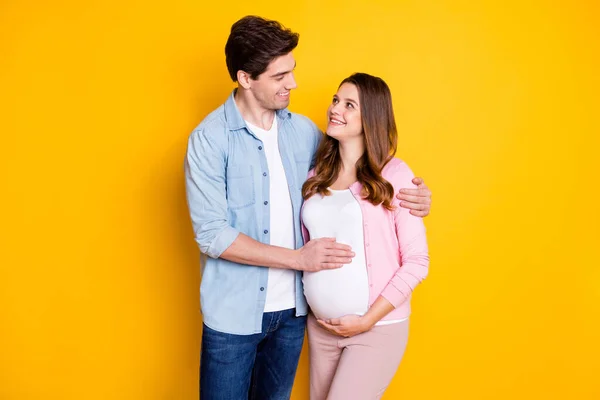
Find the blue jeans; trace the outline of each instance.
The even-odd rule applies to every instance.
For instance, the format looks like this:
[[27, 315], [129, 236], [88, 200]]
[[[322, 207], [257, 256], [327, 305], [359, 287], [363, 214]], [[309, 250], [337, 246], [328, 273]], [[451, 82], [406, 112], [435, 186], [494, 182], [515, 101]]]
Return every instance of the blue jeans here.
[[295, 317], [295, 308], [282, 311], [263, 313], [262, 333], [250, 335], [238, 335], [219, 332], [203, 325], [200, 372], [200, 400], [286, 400], [290, 398], [299, 358], [304, 340], [306, 317]]

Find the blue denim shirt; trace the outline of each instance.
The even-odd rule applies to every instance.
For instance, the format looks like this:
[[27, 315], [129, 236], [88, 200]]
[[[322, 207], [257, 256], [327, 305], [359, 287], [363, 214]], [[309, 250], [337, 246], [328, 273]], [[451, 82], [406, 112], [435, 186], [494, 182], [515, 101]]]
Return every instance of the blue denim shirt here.
[[[240, 232], [264, 244], [270, 244], [270, 232], [269, 171], [261, 141], [248, 129], [234, 101], [235, 90], [225, 103], [205, 118], [189, 137], [185, 166], [187, 200], [190, 211], [195, 237], [202, 253], [207, 255], [202, 261], [201, 304], [204, 323], [211, 328], [221, 332], [247, 335], [261, 332], [263, 312], [266, 298], [268, 268], [234, 263], [218, 257], [233, 243]], [[302, 203], [301, 188], [306, 178], [322, 134], [313, 122], [307, 118], [284, 109], [277, 111], [279, 148], [291, 198], [294, 220], [295, 248], [303, 247], [300, 221], [300, 211]], [[303, 295], [301, 272], [296, 271], [296, 315], [307, 315], [307, 305]]]

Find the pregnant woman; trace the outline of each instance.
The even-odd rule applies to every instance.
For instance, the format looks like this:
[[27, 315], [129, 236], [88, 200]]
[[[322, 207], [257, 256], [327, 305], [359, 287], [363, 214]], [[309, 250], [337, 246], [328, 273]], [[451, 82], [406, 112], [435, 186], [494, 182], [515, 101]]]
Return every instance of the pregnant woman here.
[[333, 236], [338, 242], [350, 245], [356, 254], [351, 263], [337, 269], [303, 274], [304, 292], [311, 309], [308, 321], [308, 332], [310, 355], [310, 386], [311, 400], [380, 399], [392, 379], [401, 361], [407, 343], [411, 293], [427, 275], [429, 262], [425, 230], [422, 220], [399, 206], [394, 194], [401, 188], [414, 187], [411, 181], [414, 176], [406, 163], [393, 157], [396, 151], [397, 134], [389, 87], [382, 79], [358, 72], [342, 82], [328, 110], [327, 132], [316, 154], [316, 165], [302, 189], [305, 201], [302, 211], [303, 232], [305, 240]]

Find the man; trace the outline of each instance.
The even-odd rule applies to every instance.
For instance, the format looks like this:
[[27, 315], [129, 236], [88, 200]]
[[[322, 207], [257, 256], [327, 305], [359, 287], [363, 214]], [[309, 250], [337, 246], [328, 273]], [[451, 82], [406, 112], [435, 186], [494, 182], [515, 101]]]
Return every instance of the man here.
[[[297, 45], [299, 36], [275, 22], [249, 15], [233, 24], [225, 49], [227, 66], [232, 80], [239, 85], [224, 104], [205, 118], [190, 136], [185, 164], [187, 196], [196, 239], [202, 252], [208, 255], [202, 272], [201, 301], [204, 322], [201, 354], [200, 393], [201, 399], [289, 399], [303, 341], [307, 310], [302, 287], [302, 272], [338, 268], [351, 261], [354, 254], [349, 247], [335, 242], [334, 238], [313, 240], [303, 245], [300, 226], [301, 190], [322, 134], [308, 118], [288, 111], [291, 90], [296, 88], [294, 77], [295, 62], [292, 52]], [[418, 179], [419, 189], [409, 190], [404, 200], [416, 215], [425, 216], [429, 213], [430, 191]]]

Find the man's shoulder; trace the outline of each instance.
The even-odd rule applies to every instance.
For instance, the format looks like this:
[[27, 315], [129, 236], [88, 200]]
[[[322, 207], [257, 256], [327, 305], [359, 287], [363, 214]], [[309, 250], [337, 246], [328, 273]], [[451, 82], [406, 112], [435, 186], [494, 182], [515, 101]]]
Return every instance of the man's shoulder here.
[[290, 120], [292, 126], [293, 124], [293, 129], [296, 133], [299, 143], [301, 143], [309, 148], [313, 154], [322, 137], [322, 132], [318, 127], [311, 119], [304, 115], [296, 113], [291, 113]]
[[226, 154], [228, 146], [228, 142], [227, 127], [223, 104], [209, 114], [193, 129], [188, 138], [188, 154], [198, 156], [210, 151], [213, 155], [220, 154]]
[[297, 113], [293, 112], [289, 112], [290, 114], [290, 122], [296, 126], [301, 128], [308, 129], [318, 130], [317, 126], [311, 119], [304, 115]]
[[221, 105], [210, 113], [195, 127], [193, 131], [204, 131], [208, 132], [217, 131], [222, 131], [227, 125], [225, 117], [224, 105]]
[[207, 143], [211, 143], [221, 148], [226, 148], [227, 146], [228, 137], [227, 133], [228, 127], [225, 114], [224, 105], [222, 105], [209, 114], [194, 128], [189, 137], [190, 143], [198, 143], [207, 141]]

